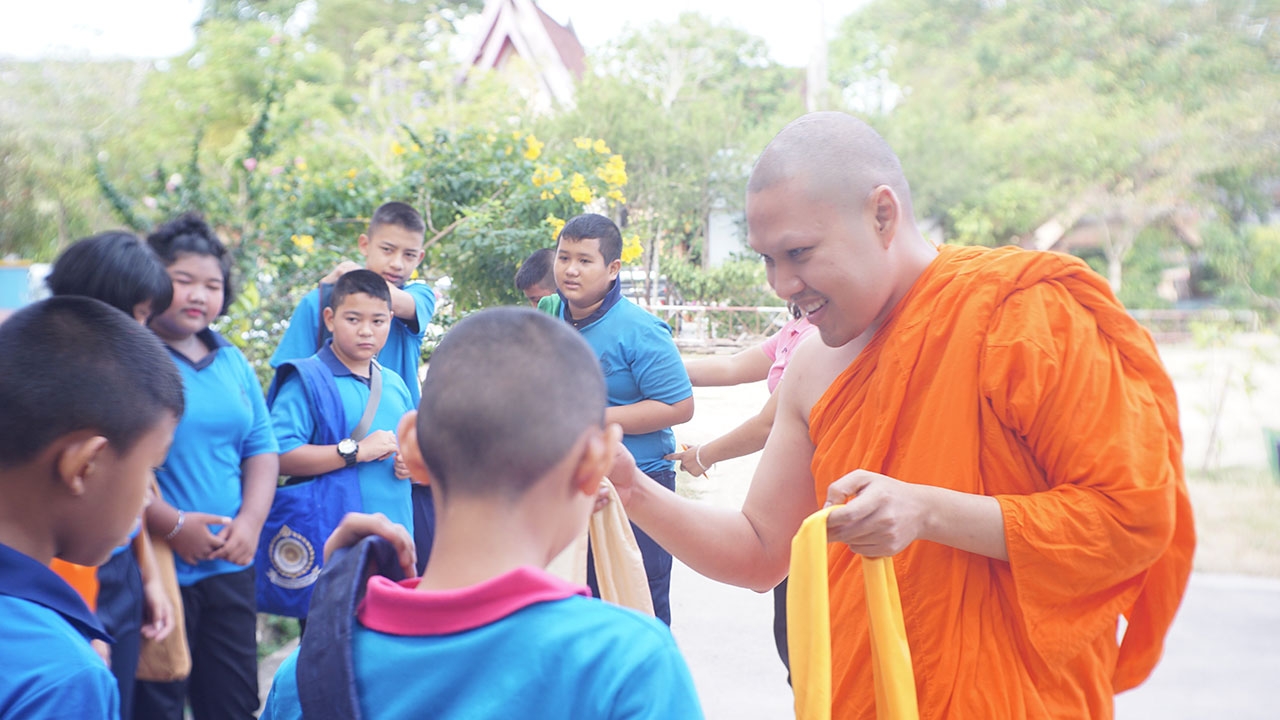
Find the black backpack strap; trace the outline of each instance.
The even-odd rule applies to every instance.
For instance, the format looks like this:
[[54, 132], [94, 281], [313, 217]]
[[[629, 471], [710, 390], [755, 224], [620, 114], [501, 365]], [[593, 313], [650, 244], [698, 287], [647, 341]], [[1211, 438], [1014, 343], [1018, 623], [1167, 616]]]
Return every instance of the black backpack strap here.
[[318, 307], [316, 347], [317, 352], [324, 347], [326, 340], [332, 335], [326, 326], [323, 317], [323, 310], [329, 306], [334, 285], [322, 282], [318, 283], [319, 303]]
[[361, 720], [355, 677], [352, 643], [356, 609], [365, 595], [368, 579], [374, 575], [383, 575], [397, 582], [404, 577], [395, 549], [388, 541], [376, 536], [362, 538], [355, 546], [336, 551], [325, 565], [314, 586], [305, 631], [301, 640], [296, 666], [296, 675], [302, 715], [305, 720]]

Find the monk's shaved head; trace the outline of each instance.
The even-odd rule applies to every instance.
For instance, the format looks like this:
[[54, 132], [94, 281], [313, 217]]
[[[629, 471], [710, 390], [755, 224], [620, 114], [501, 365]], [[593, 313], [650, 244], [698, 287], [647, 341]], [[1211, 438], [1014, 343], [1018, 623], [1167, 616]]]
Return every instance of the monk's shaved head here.
[[808, 198], [841, 207], [857, 207], [875, 187], [883, 185], [893, 189], [904, 209], [909, 212], [911, 205], [909, 187], [898, 158], [885, 140], [873, 129], [861, 120], [841, 112], [816, 112], [805, 115], [786, 126], [768, 145], [757, 161], [748, 184], [748, 194], [757, 193], [784, 182], [800, 181]]
[[423, 387], [417, 423], [417, 439], [424, 461], [443, 494], [460, 493], [471, 496], [518, 497], [568, 453], [587, 427], [603, 427], [606, 398], [604, 378], [594, 353], [579, 333], [566, 323], [531, 309], [507, 307], [485, 310], [470, 316], [453, 326], [434, 351]]

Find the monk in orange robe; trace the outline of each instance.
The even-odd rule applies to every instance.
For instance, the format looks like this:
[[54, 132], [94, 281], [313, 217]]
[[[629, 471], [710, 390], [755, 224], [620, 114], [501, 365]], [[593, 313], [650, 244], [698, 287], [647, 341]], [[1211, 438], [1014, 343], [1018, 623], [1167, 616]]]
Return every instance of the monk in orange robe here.
[[876, 717], [861, 558], [893, 556], [922, 718], [1110, 718], [1115, 693], [1138, 685], [1153, 669], [1189, 576], [1195, 537], [1183, 473], [1174, 391], [1149, 335], [1126, 314], [1103, 281], [1083, 263], [1067, 256], [1014, 249], [936, 247], [923, 238], [914, 219], [909, 188], [896, 155], [866, 124], [841, 113], [813, 113], [792, 123], [769, 144], [754, 168], [747, 196], [748, 242], [763, 256], [774, 291], [803, 309], [824, 340], [798, 349], [779, 389], [778, 417], [741, 511], [709, 508], [655, 488], [621, 456], [611, 473], [632, 519], [688, 566], [714, 579], [764, 591], [785, 574], [791, 539], [802, 520], [825, 503], [844, 504], [828, 518], [833, 718]]

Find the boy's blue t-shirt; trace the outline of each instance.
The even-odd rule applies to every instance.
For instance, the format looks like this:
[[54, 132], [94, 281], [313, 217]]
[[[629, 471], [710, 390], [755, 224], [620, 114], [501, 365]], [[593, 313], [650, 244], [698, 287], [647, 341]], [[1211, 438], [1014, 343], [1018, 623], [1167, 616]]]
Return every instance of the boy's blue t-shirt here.
[[[411, 282], [401, 288], [413, 297], [417, 315], [416, 330], [399, 318], [393, 319], [386, 344], [378, 356], [379, 364], [399, 375], [409, 391], [413, 407], [417, 406], [421, 393], [418, 371], [423, 337], [436, 305], [436, 296], [431, 286], [420, 282]], [[320, 292], [318, 288], [312, 290], [300, 301], [278, 346], [270, 361], [271, 367], [277, 367], [285, 361], [309, 357], [317, 352], [317, 334], [321, 324]]]
[[[372, 578], [352, 637], [356, 690], [364, 716], [390, 720], [430, 717], [439, 720], [614, 720], [697, 720], [703, 717], [689, 671], [666, 625], [630, 610], [561, 589], [568, 584], [532, 568], [521, 568], [477, 586], [440, 593], [416, 592], [416, 578], [397, 584], [385, 578]], [[295, 651], [279, 668], [261, 716], [265, 720], [300, 720]], [[366, 627], [370, 611], [395, 619], [397, 627], [384, 627], [385, 633]]]
[[[395, 478], [393, 456], [383, 460], [360, 463], [356, 466], [365, 513], [380, 512], [413, 533], [413, 518], [410, 481]], [[291, 373], [280, 386], [270, 410], [271, 419], [281, 454], [312, 443], [317, 423], [301, 379], [297, 373]], [[368, 401], [370, 388], [350, 371], [334, 354], [329, 343], [317, 355], [333, 375], [338, 389], [349, 431], [359, 422]], [[382, 393], [370, 430], [387, 430], [395, 434], [400, 418], [414, 407], [407, 386], [396, 373], [384, 367], [382, 374]]]
[[117, 720], [119, 716], [119, 696], [115, 677], [90, 646], [89, 639], [110, 640], [98, 620], [73, 588], [42, 563], [0, 543], [0, 717], [28, 720], [49, 720], [72, 717]]
[[[598, 320], [580, 328], [581, 334], [597, 355], [606, 381], [608, 406], [617, 406], [633, 404], [642, 400], [655, 400], [671, 405], [693, 396], [692, 386], [667, 324], [626, 298], [620, 298]], [[676, 451], [674, 433], [669, 427], [650, 433], [624, 435], [623, 443], [635, 458], [638, 468], [647, 474], [674, 469], [674, 463], [663, 457]], [[561, 307], [562, 314], [567, 311], [567, 303]]]
[[[243, 354], [213, 330], [206, 330], [198, 335], [212, 351], [196, 364], [170, 347], [170, 352], [181, 373], [184, 386], [185, 411], [175, 431], [172, 445], [163, 465], [156, 474], [164, 500], [177, 509], [234, 517], [240, 509], [242, 494], [241, 463], [247, 458], [266, 453], [276, 453], [278, 448], [259, 381]], [[174, 555], [179, 585], [188, 586], [208, 577], [246, 569], [225, 560], [217, 559], [190, 565]], [[220, 526], [210, 526], [211, 532], [218, 532]]]

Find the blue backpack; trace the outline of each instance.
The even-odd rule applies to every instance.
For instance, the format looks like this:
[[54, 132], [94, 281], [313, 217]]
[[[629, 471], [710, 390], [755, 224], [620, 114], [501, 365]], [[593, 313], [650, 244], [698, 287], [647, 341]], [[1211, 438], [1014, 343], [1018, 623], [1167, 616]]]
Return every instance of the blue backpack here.
[[[263, 526], [255, 558], [257, 611], [300, 618], [307, 615], [313, 588], [323, 565], [323, 546], [329, 535], [347, 512], [361, 511], [363, 506], [356, 467], [347, 467], [312, 478], [291, 478], [278, 488], [267, 518]], [[283, 380], [296, 371], [301, 380], [317, 425], [312, 443], [331, 446], [348, 436], [349, 428], [335, 379], [330, 371], [317, 356], [281, 363], [266, 396], [268, 405], [273, 404]]]
[[361, 539], [355, 546], [336, 551], [314, 586], [313, 604], [307, 617], [306, 630], [301, 638], [295, 668], [295, 674], [303, 720], [361, 720], [354, 666], [353, 637], [356, 610], [365, 594], [369, 577], [380, 575], [398, 581], [405, 578], [394, 547], [381, 537], [372, 536]]

